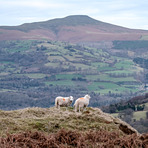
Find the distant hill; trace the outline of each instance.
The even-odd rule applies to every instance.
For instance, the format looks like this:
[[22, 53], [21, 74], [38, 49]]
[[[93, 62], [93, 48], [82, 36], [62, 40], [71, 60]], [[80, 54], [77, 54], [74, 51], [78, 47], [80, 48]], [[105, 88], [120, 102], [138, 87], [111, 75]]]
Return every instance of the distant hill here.
[[109, 107], [103, 107], [103, 109], [105, 112], [114, 113], [113, 115], [117, 117], [119, 117], [124, 121], [125, 121], [140, 132], [142, 133], [144, 132], [148, 132], [148, 93], [144, 94], [146, 95], [138, 96], [134, 97], [127, 101], [122, 101], [116, 104], [108, 106]]
[[[108, 110], [103, 110], [110, 113], [112, 113], [121, 112], [127, 109], [130, 109], [134, 111], [141, 111], [145, 110], [148, 111], [147, 105], [148, 103], [148, 93], [147, 93], [144, 95], [140, 96], [136, 96], [127, 101], [123, 101], [122, 99], [122, 101], [117, 103], [118, 104], [110, 105], [108, 109], [108, 107], [105, 108]], [[146, 109], [143, 108], [146, 106]]]
[[148, 33], [148, 31], [146, 30], [131, 29], [114, 25], [96, 20], [88, 16], [82, 15], [75, 15], [71, 16], [68, 16], [64, 18], [62, 18], [54, 19], [42, 22], [26, 23], [19, 26], [1, 26], [0, 29], [0, 40], [4, 40], [31, 39], [45, 39], [62, 41], [66, 41], [74, 43], [87, 42], [107, 41], [120, 40], [134, 40], [147, 39]]

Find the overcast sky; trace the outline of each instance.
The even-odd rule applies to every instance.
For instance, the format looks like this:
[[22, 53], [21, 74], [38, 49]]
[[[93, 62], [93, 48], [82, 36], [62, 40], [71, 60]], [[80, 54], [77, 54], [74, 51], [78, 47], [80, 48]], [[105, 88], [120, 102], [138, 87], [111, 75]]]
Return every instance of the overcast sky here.
[[148, 30], [148, 0], [0, 0], [0, 26], [6, 25], [10, 26], [23, 24], [24, 23], [35, 22], [44, 21], [56, 18], [60, 18], [65, 17], [71, 15], [87, 15], [95, 19], [105, 22], [130, 28], [140, 29], [144, 29]]

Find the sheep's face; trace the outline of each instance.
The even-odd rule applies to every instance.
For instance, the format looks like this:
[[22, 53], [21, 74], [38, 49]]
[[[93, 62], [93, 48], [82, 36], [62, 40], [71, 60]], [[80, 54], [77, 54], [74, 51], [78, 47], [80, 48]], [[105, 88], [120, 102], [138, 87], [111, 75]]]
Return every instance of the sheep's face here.
[[73, 102], [73, 97], [71, 96], [69, 97], [71, 102]]
[[85, 95], [85, 98], [90, 99], [91, 98], [90, 95], [86, 94], [88, 95]]

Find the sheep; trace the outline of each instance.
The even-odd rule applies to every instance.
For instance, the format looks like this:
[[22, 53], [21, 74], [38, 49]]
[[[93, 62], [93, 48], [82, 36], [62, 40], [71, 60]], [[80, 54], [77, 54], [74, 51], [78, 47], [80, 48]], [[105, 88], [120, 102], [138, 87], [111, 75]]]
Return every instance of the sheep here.
[[85, 97], [79, 98], [78, 98], [75, 102], [74, 106], [75, 110], [76, 113], [78, 108], [79, 108], [79, 113], [82, 107], [84, 112], [84, 108], [85, 110], [88, 105], [89, 105], [90, 95], [86, 94], [88, 95], [83, 96]]
[[57, 98], [56, 96], [55, 103], [56, 108], [60, 109], [60, 107], [66, 107], [66, 111], [67, 109], [67, 107], [71, 105], [73, 101], [73, 97], [72, 96], [68, 97], [64, 97], [58, 96]]

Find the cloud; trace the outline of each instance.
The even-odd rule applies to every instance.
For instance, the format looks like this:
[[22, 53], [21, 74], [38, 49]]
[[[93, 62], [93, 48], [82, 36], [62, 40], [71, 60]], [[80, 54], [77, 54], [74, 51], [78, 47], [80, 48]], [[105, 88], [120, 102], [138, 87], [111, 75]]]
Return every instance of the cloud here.
[[0, 25], [14, 24], [18, 25], [24, 23], [38, 21], [43, 20], [47, 20], [55, 18], [59, 18], [64, 17], [70, 15], [79, 15], [77, 14], [89, 15], [89, 16], [99, 20], [102, 21], [127, 27], [136, 28], [143, 26], [147, 26], [148, 22], [147, 18], [148, 14], [147, 5], [148, 5], [148, 1], [146, 0], [138, 1], [140, 0], [85, 0], [0, 0], [0, 16], [1, 20]]
[[21, 7], [24, 8], [24, 7], [28, 8], [32, 7], [33, 8], [38, 8], [43, 9], [50, 8], [54, 9], [52, 8], [59, 8], [64, 7], [68, 4], [63, 3], [59, 3], [49, 0], [50, 1], [42, 0], [43, 1], [39, 0], [27, 0], [23, 1], [19, 0], [12, 0], [14, 1], [10, 0], [12, 1], [8, 0], [7, 0], [0, 2], [1, 7], [6, 7], [17, 8]]

